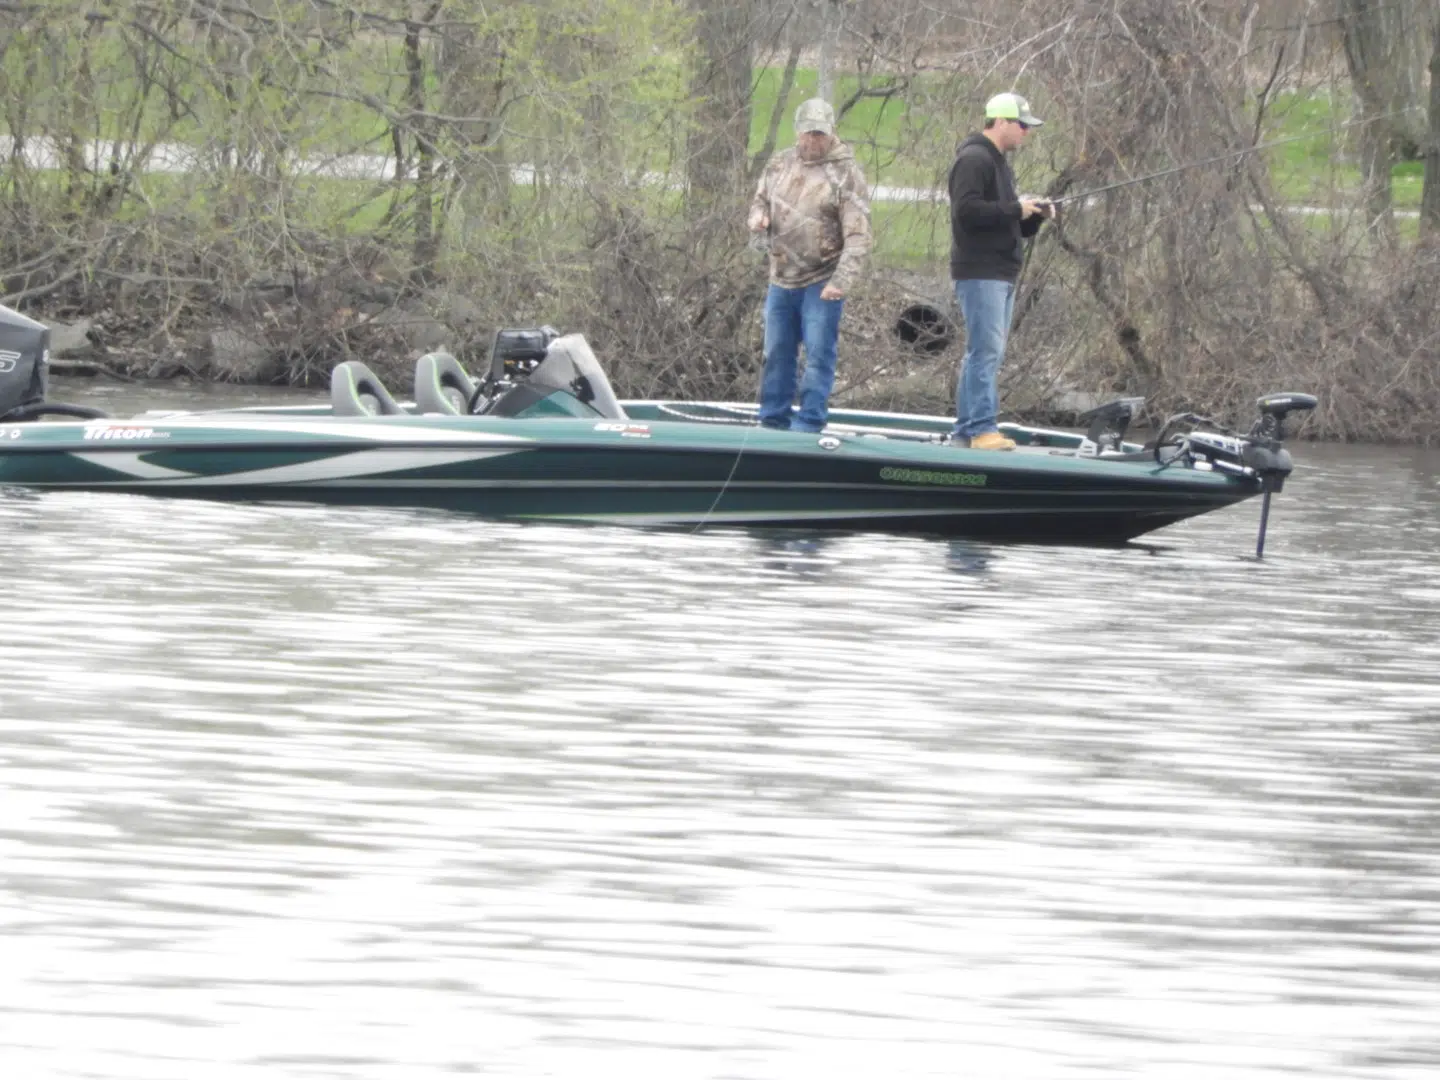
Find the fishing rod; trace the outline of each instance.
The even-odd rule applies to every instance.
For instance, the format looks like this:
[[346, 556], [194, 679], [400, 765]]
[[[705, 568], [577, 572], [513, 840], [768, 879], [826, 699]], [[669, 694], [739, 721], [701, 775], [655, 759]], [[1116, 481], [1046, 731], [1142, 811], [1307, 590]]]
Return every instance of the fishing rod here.
[[1314, 132], [1277, 139], [1176, 166], [1153, 173], [1120, 181], [1082, 192], [1036, 200], [1057, 207], [1065, 203], [1074, 202], [1133, 185], [1166, 177], [1191, 169], [1214, 164], [1290, 143], [1318, 138], [1353, 126], [1385, 120], [1414, 110], [1419, 106], [1411, 106], [1381, 116], [1350, 121], [1323, 132]]

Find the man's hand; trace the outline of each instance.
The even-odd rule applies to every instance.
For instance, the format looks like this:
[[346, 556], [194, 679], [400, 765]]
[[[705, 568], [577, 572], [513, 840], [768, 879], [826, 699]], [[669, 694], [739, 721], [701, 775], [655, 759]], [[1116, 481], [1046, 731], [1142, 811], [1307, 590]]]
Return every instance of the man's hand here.
[[1036, 214], [1046, 219], [1054, 218], [1054, 204], [1047, 200], [1028, 197], [1022, 197], [1020, 201], [1022, 221]]
[[831, 301], [844, 299], [845, 295], [844, 291], [828, 283], [823, 288], [820, 297], [823, 300]]
[[762, 232], [768, 229], [770, 224], [770, 218], [768, 212], [762, 208], [758, 208], [751, 211], [747, 223], [749, 230], [753, 232]]

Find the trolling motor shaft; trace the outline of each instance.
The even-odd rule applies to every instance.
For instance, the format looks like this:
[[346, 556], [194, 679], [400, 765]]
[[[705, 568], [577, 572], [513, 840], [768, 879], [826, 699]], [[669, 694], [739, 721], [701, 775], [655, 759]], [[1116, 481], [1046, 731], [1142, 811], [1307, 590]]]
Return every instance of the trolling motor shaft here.
[[1256, 559], [1263, 558], [1271, 495], [1282, 490], [1285, 480], [1294, 469], [1289, 452], [1282, 445], [1286, 436], [1285, 421], [1290, 412], [1312, 411], [1319, 402], [1313, 395], [1294, 393], [1277, 393], [1264, 396], [1256, 400], [1260, 415], [1247, 436], [1242, 460], [1259, 474], [1262, 486], [1262, 502], [1261, 519], [1257, 536]]

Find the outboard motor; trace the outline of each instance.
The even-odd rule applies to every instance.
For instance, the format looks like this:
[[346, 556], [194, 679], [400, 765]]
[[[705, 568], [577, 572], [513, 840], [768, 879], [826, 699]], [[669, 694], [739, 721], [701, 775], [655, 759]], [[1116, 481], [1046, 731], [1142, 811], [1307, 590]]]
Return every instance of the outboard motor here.
[[565, 415], [584, 418], [596, 417], [620, 421], [628, 420], [598, 360], [582, 335], [571, 334], [556, 338], [546, 346], [544, 358], [513, 383], [500, 383], [504, 389], [485, 402], [481, 410], [482, 415], [497, 417], [514, 417], [544, 415]]
[[45, 401], [50, 332], [48, 327], [0, 304], [0, 422], [26, 418], [19, 412]]
[[107, 415], [101, 410], [46, 401], [50, 331], [47, 326], [0, 304], [0, 423], [30, 421], [47, 414], [86, 418], [98, 418]]
[[525, 381], [546, 357], [549, 344], [560, 336], [558, 330], [547, 325], [536, 328], [499, 329], [492, 342], [490, 371], [480, 382], [468, 403], [468, 409], [472, 414], [486, 411], [489, 405], [514, 386]]

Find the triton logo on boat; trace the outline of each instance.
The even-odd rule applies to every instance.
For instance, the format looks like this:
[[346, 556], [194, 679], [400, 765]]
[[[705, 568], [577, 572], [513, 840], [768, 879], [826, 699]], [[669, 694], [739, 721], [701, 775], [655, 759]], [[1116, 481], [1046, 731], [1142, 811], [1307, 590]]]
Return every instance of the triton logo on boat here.
[[880, 470], [881, 479], [910, 483], [970, 487], [981, 487], [986, 485], [987, 479], [986, 474], [929, 470], [894, 467], [885, 467]]
[[20, 353], [7, 350], [0, 350], [0, 373], [7, 373], [13, 371], [17, 363], [23, 357]]
[[602, 422], [595, 425], [594, 430], [598, 432], [607, 432], [618, 433], [624, 437], [643, 438], [651, 438], [651, 431], [648, 424], [608, 422]]
[[165, 438], [169, 436], [169, 432], [157, 432], [151, 427], [128, 425], [107, 424], [99, 426], [87, 426], [83, 438], [87, 440], [127, 440]]

